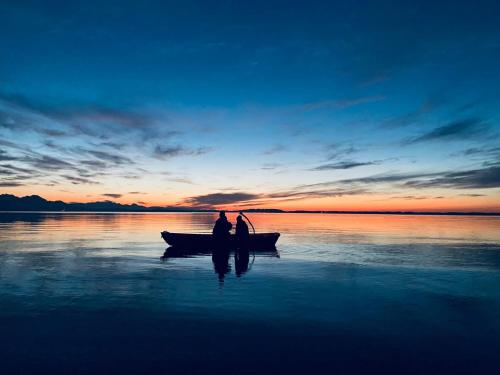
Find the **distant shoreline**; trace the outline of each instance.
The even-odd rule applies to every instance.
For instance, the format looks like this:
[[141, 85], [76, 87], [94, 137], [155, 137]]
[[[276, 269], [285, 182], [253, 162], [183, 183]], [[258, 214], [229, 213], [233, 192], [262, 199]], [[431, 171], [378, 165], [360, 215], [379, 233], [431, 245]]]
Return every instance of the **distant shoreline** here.
[[[229, 213], [235, 213], [242, 212], [247, 213], [286, 214], [314, 214], [337, 215], [398, 215], [403, 216], [407, 215], [418, 216], [500, 216], [500, 212], [487, 213], [479, 212], [435, 212], [391, 211], [312, 211], [296, 210], [292, 211], [280, 210], [224, 210]], [[99, 211], [85, 210], [86, 211], [59, 210], [0, 210], [0, 214], [61, 214], [142, 214], [147, 213], [151, 214], [172, 213], [216, 213], [220, 211], [216, 210], [166, 210], [162, 211], [158, 210], [129, 211], [125, 210], [105, 211]]]
[[[136, 204], [122, 204], [110, 201], [104, 201], [84, 203], [68, 203], [61, 201], [49, 201], [37, 195], [19, 197], [9, 194], [0, 194], [0, 212], [9, 213], [19, 212], [30, 213], [65, 213], [69, 212], [74, 213], [205, 213], [218, 212], [218, 210], [211, 208], [200, 207], [170, 206], [155, 206], [149, 207]], [[256, 208], [254, 209], [232, 210], [225, 210], [229, 212], [264, 213], [317, 214], [348, 214], [371, 215], [413, 215], [454, 216], [500, 216], [500, 212], [489, 212], [433, 211], [377, 211], [373, 210], [361, 211], [335, 210], [285, 210], [269, 208], [262, 209]]]

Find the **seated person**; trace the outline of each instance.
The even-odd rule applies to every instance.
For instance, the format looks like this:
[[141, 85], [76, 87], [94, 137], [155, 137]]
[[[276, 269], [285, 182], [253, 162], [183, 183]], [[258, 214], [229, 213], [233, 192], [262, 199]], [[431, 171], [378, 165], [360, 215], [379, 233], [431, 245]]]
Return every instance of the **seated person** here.
[[249, 236], [249, 231], [248, 227], [246, 223], [243, 219], [241, 215], [240, 214], [237, 218], [236, 229], [236, 236], [239, 248], [245, 248], [248, 242]]
[[229, 237], [230, 233], [229, 233], [232, 227], [232, 224], [228, 221], [224, 211], [220, 211], [219, 216], [219, 218], [217, 219], [212, 232], [213, 236], [220, 239], [220, 238], [224, 238]]

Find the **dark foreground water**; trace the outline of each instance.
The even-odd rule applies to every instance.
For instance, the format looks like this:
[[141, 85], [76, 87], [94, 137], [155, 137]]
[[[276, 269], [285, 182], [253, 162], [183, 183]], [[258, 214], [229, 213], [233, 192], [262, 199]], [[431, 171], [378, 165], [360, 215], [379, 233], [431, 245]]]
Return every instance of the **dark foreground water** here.
[[160, 230], [203, 232], [209, 230], [216, 216], [209, 214], [0, 214], [0, 373], [240, 373], [303, 373], [307, 371], [337, 373], [495, 373], [500, 367], [500, 218], [489, 217], [261, 214], [252, 215], [255, 226], [262, 231], [278, 231], [283, 234], [278, 243], [279, 258], [272, 254], [251, 256], [247, 272], [235, 268], [234, 257], [230, 258], [226, 272], [216, 273], [210, 256], [160, 259], [166, 246], [160, 238]]

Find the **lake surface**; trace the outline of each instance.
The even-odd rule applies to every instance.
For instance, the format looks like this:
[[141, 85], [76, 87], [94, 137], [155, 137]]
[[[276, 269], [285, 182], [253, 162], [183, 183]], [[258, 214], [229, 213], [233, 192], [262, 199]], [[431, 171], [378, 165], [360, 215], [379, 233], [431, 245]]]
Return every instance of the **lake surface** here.
[[[285, 214], [250, 214], [257, 231], [276, 231], [282, 233], [277, 245], [279, 254], [251, 255], [247, 271], [237, 270], [232, 256], [224, 272], [216, 273], [211, 256], [160, 259], [167, 246], [160, 237], [161, 230], [184, 232], [209, 232], [217, 214], [196, 213], [129, 214], [62, 213], [0, 213], [0, 364], [2, 373], [142, 373], [157, 371], [164, 373], [302, 373], [306, 371], [338, 373], [491, 373], [499, 369], [500, 332], [500, 217]], [[235, 215], [228, 214], [234, 224]]]

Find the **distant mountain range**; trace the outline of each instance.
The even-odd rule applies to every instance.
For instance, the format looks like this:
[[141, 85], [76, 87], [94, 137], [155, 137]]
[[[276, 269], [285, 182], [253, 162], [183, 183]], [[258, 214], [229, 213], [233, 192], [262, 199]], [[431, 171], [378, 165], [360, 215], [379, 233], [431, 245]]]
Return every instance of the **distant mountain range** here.
[[84, 203], [68, 203], [61, 201], [49, 201], [37, 195], [19, 197], [9, 194], [2, 194], [0, 197], [0, 211], [80, 211], [103, 212], [170, 212], [203, 211], [212, 211], [210, 210], [205, 210], [188, 207], [148, 207], [136, 204], [127, 205], [109, 201], [103, 201]]
[[[68, 211], [73, 212], [77, 211], [92, 212], [215, 212], [215, 209], [206, 209], [193, 207], [175, 206], [158, 206], [148, 207], [136, 204], [127, 205], [114, 202], [108, 200], [95, 202], [83, 203], [68, 203], [61, 201], [49, 201], [37, 195], [20, 197], [10, 194], [0, 194], [0, 211]], [[424, 215], [469, 215], [492, 216], [499, 216], [500, 213], [466, 212], [422, 212], [400, 211], [312, 211], [302, 210], [288, 211], [277, 209], [245, 209], [244, 212], [265, 213], [317, 213], [340, 214], [401, 214]]]

